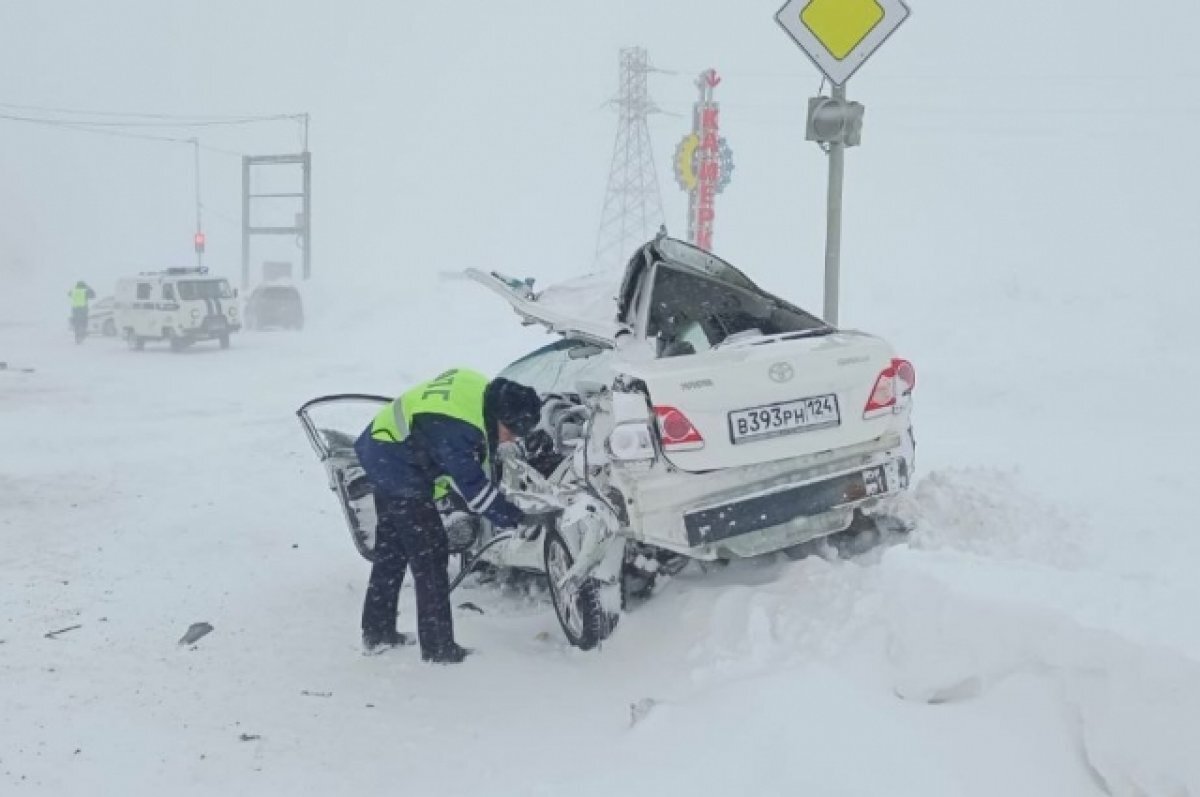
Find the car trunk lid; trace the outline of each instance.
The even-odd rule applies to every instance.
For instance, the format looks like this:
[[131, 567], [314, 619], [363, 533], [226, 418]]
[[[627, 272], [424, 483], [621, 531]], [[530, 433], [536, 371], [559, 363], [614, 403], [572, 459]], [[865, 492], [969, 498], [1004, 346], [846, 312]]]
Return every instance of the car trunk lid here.
[[[632, 374], [644, 382], [659, 415], [660, 436], [679, 441], [679, 446], [666, 445], [668, 460], [684, 471], [704, 471], [757, 464], [860, 444], [878, 438], [888, 430], [887, 418], [864, 419], [864, 409], [880, 373], [890, 365], [893, 353], [889, 345], [877, 338], [854, 330], [805, 335], [801, 333], [751, 339], [696, 354], [648, 361], [632, 366]], [[702, 447], [686, 434], [682, 419], [668, 415], [669, 408], [678, 411], [703, 439]]]

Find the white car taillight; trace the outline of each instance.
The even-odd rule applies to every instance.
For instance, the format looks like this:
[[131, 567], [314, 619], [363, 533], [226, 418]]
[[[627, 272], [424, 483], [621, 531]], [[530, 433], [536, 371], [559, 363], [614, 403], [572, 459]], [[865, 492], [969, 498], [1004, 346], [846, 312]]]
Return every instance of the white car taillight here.
[[654, 410], [658, 420], [661, 441], [665, 451], [682, 451], [697, 450], [704, 447], [704, 440], [698, 429], [694, 425], [681, 411], [673, 407], [665, 406], [655, 406]]
[[864, 419], [870, 419], [891, 413], [896, 407], [898, 399], [907, 398], [915, 388], [915, 370], [911, 363], [899, 358], [893, 358], [888, 367], [884, 368], [878, 376], [863, 412]]
[[652, 461], [656, 455], [649, 427], [644, 423], [623, 423], [615, 426], [608, 439], [608, 449], [613, 459], [627, 462]]

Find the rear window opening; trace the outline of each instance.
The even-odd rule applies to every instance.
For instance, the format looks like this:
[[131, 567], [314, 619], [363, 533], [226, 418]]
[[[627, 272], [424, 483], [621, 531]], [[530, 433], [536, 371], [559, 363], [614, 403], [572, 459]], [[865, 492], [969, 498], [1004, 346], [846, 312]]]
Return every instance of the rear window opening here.
[[264, 301], [286, 303], [297, 302], [301, 299], [298, 291], [293, 288], [281, 287], [257, 288], [254, 293], [254, 298]]
[[659, 357], [684, 356], [707, 351], [726, 343], [793, 332], [831, 329], [820, 319], [761, 291], [731, 284], [663, 263], [659, 265], [655, 276], [646, 337], [657, 339]]
[[231, 289], [227, 280], [221, 279], [219, 280], [182, 280], [177, 283], [180, 300], [227, 299], [233, 298]]

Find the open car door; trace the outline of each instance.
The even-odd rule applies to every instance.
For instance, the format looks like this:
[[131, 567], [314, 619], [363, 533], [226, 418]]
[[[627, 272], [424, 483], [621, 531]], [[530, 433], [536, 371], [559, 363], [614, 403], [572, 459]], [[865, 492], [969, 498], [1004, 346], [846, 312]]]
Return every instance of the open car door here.
[[330, 489], [337, 495], [356, 549], [367, 561], [373, 561], [377, 520], [374, 502], [373, 486], [366, 477], [355, 452], [354, 444], [358, 436], [382, 406], [393, 401], [386, 397], [367, 394], [339, 394], [315, 398], [297, 409], [297, 415], [314, 450], [326, 470]]
[[[299, 408], [296, 414], [314, 450], [325, 469], [330, 489], [337, 495], [356, 550], [364, 558], [373, 563], [378, 519], [375, 506], [374, 487], [360, 465], [354, 445], [359, 436], [381, 407], [392, 402], [391, 398], [369, 394], [335, 394], [312, 399]], [[436, 502], [446, 529], [450, 552], [456, 554], [465, 552], [474, 545], [479, 535], [479, 525], [465, 510], [465, 505], [455, 492]]]

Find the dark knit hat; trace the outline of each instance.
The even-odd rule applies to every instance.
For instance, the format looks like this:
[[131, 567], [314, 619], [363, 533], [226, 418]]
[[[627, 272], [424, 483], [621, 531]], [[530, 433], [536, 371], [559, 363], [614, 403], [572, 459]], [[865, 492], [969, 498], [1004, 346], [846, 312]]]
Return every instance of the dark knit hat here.
[[519, 437], [524, 437], [536, 428], [541, 418], [541, 400], [534, 389], [498, 376], [489, 384], [485, 396], [485, 411], [493, 418], [502, 423], [512, 432]]

